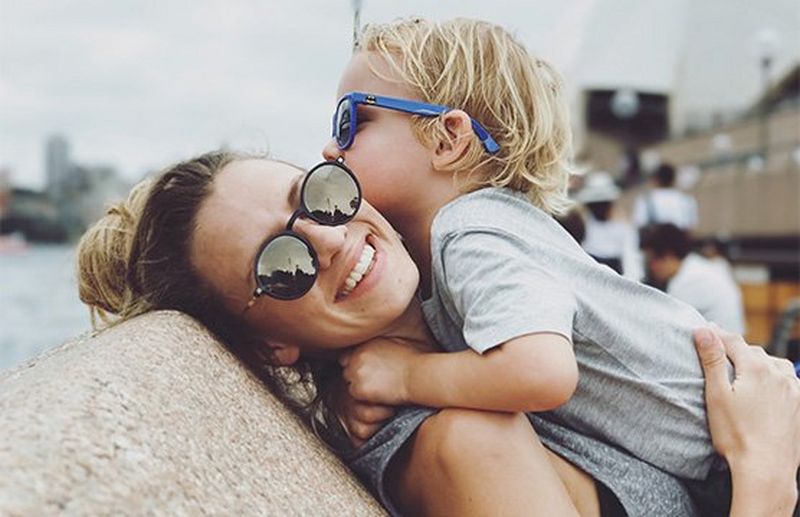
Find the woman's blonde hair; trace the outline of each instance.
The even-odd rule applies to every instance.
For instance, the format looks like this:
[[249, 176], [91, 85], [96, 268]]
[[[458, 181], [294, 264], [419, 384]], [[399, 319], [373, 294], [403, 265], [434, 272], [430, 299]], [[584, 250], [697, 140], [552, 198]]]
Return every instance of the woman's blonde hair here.
[[[490, 186], [507, 187], [526, 193], [534, 204], [549, 213], [558, 214], [570, 206], [567, 196], [568, 179], [571, 172], [571, 129], [560, 76], [549, 64], [530, 55], [522, 44], [503, 28], [484, 21], [456, 19], [440, 23], [417, 18], [366, 26], [359, 39], [356, 49], [376, 53], [388, 63], [393, 77], [386, 77], [371, 69], [385, 80], [399, 80], [426, 102], [461, 109], [485, 126], [501, 148], [496, 155], [488, 155], [477, 138], [472, 139], [466, 153], [448, 169], [458, 176], [465, 191]], [[413, 117], [414, 132], [423, 144], [431, 145], [443, 138], [445, 129], [438, 118]]]
[[78, 245], [78, 278], [80, 299], [89, 306], [95, 327], [101, 329], [152, 310], [173, 309], [189, 314], [204, 324], [283, 400], [318, 431], [323, 432], [333, 419], [329, 412], [331, 389], [321, 389], [336, 381], [339, 369], [335, 362], [300, 361], [293, 368], [276, 368], [269, 363], [269, 352], [258, 337], [252, 334], [241, 316], [228, 310], [217, 292], [196, 270], [191, 259], [191, 245], [200, 206], [212, 191], [214, 178], [226, 165], [236, 160], [252, 157], [228, 152], [212, 152], [169, 167], [157, 178], [144, 180], [132, 189], [127, 199], [108, 208], [107, 214], [84, 234]]

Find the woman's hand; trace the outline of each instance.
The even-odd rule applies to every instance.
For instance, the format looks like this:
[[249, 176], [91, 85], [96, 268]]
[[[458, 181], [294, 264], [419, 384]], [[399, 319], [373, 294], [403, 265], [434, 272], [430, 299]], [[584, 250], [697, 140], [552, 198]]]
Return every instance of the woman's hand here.
[[360, 345], [340, 356], [339, 361], [343, 369], [343, 377], [348, 386], [349, 394], [357, 400], [374, 404], [393, 405], [401, 405], [408, 402], [408, 376], [414, 358], [423, 353], [411, 343], [393, 338], [375, 338]]
[[[749, 346], [740, 336], [715, 329], [703, 329], [695, 332], [695, 343], [706, 378], [706, 397], [709, 426], [715, 448], [729, 463], [733, 480], [733, 502], [730, 515], [790, 515], [797, 500], [796, 476], [800, 461], [800, 382], [791, 363], [786, 360], [768, 356], [761, 347]], [[726, 364], [726, 355], [735, 367], [735, 379], [730, 382]]]

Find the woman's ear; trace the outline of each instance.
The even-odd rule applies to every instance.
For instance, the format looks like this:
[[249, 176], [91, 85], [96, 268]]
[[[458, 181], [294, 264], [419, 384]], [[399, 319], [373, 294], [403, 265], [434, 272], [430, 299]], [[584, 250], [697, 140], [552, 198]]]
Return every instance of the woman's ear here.
[[273, 341], [265, 341], [266, 346], [269, 348], [270, 352], [269, 357], [273, 365], [278, 366], [290, 366], [296, 363], [300, 356], [300, 350], [298, 346], [281, 343]]
[[445, 113], [440, 116], [440, 120], [444, 128], [444, 135], [440, 140], [434, 153], [433, 164], [436, 169], [441, 169], [455, 162], [462, 157], [467, 150], [473, 136], [472, 123], [470, 117], [462, 110], [454, 109]]

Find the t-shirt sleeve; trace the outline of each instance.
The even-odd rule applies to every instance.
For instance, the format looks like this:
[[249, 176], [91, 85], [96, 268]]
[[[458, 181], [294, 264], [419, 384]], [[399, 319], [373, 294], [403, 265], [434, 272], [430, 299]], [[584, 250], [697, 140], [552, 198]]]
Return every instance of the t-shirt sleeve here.
[[480, 353], [516, 337], [537, 332], [549, 332], [561, 334], [571, 341], [573, 321], [577, 305], [573, 292], [567, 282], [559, 279], [544, 261], [535, 260], [536, 250], [517, 237], [486, 231], [467, 231], [458, 233], [445, 241], [441, 251], [444, 274], [443, 286], [463, 322], [463, 334], [467, 344]]

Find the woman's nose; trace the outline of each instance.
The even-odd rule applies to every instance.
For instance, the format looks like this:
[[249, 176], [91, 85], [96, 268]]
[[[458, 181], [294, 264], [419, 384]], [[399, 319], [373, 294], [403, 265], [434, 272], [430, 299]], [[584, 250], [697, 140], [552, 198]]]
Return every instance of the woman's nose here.
[[323, 149], [322, 154], [325, 160], [334, 161], [341, 156], [343, 156], [343, 152], [339, 149], [334, 138], [331, 138], [328, 142]]
[[321, 269], [326, 269], [332, 265], [335, 255], [344, 249], [347, 238], [347, 229], [346, 225], [332, 226], [321, 225], [306, 219], [300, 219], [293, 225], [293, 230], [308, 239], [318, 255], [319, 264]]

